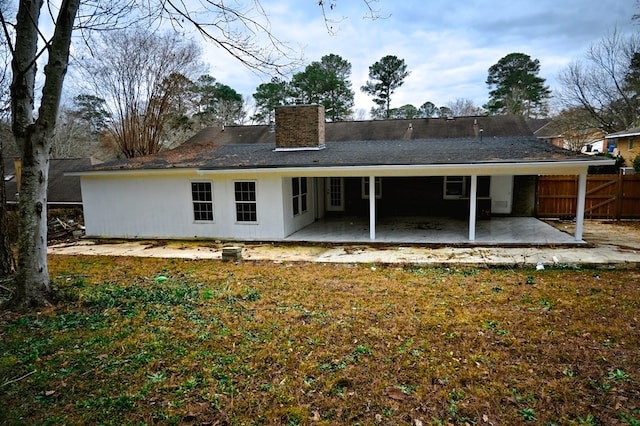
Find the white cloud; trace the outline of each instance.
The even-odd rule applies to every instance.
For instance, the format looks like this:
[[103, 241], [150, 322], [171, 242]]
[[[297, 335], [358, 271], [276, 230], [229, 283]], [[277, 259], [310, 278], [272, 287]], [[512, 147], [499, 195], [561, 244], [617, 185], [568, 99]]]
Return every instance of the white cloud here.
[[[332, 52], [339, 55], [352, 63], [352, 80], [357, 108], [371, 109], [371, 98], [359, 90], [368, 78], [368, 67], [385, 55], [395, 55], [406, 61], [411, 74], [391, 99], [394, 107], [410, 103], [418, 106], [429, 100], [439, 106], [460, 98], [472, 99], [478, 107], [487, 101], [488, 90], [485, 84], [488, 68], [510, 52], [521, 52], [540, 60], [542, 76], [554, 90], [558, 73], [572, 61], [585, 53], [590, 44], [596, 42], [616, 26], [624, 32], [639, 30], [629, 19], [639, 11], [630, 0], [607, 2], [596, 0], [508, 0], [452, 2], [448, 0], [404, 0], [400, 2], [380, 0], [381, 13], [390, 17], [373, 21], [361, 18], [367, 11], [362, 1], [338, 0], [338, 8], [331, 16], [348, 18], [334, 25], [337, 35], [329, 35], [316, 2], [307, 0], [268, 0], [263, 2], [275, 34], [295, 49], [302, 50], [308, 63]], [[269, 76], [257, 75], [243, 67], [233, 58], [219, 49], [207, 46], [205, 59], [211, 66], [210, 72], [217, 80], [229, 85], [246, 96], [250, 96], [259, 84], [269, 80]]]

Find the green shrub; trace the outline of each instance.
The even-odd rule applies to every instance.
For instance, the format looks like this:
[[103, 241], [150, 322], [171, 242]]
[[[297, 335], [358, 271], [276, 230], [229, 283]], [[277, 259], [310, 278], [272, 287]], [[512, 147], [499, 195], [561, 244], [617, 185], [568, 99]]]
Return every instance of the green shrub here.
[[610, 166], [591, 166], [587, 169], [589, 174], [616, 174], [619, 172], [619, 168], [625, 166], [625, 161], [623, 157], [619, 155], [615, 156], [609, 153], [599, 153], [594, 156], [615, 159], [615, 164]]
[[640, 154], [634, 158], [632, 163], [633, 167], [636, 172], [640, 172]]

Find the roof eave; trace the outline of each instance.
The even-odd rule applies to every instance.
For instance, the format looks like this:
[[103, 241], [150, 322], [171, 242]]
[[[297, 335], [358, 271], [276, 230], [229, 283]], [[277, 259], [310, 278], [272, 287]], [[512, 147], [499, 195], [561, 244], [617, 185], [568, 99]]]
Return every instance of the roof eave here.
[[236, 175], [249, 174], [295, 176], [314, 176], [318, 177], [339, 176], [368, 176], [373, 174], [377, 176], [431, 176], [454, 175], [548, 175], [553, 174], [558, 175], [586, 173], [589, 166], [609, 166], [615, 164], [615, 160], [609, 158], [595, 159], [591, 157], [576, 160], [544, 160], [524, 162], [516, 160], [508, 161], [493, 161], [473, 163], [442, 164], [394, 165], [378, 165], [374, 164], [364, 165], [353, 164], [339, 165], [308, 165], [278, 166], [271, 165], [263, 167], [247, 166], [208, 168], [134, 169], [102, 170], [93, 170], [64, 173], [68, 176], [90, 177], [161, 176], [200, 175]]
[[616, 162], [610, 159], [594, 160], [588, 161], [538, 161], [525, 163], [521, 162], [491, 162], [467, 164], [399, 165], [350, 165], [328, 166], [299, 166], [259, 168], [235, 168], [201, 169], [198, 174], [207, 175], [240, 175], [253, 174], [257, 175], [274, 174], [274, 170], [278, 175], [288, 176], [331, 177], [368, 176], [373, 175], [382, 177], [395, 176], [432, 176], [455, 175], [554, 175], [579, 174], [586, 173], [590, 166], [601, 166], [612, 165]]
[[189, 174], [199, 171], [199, 167], [190, 167], [188, 168], [164, 168], [150, 169], [146, 168], [142, 169], [120, 169], [98, 170], [87, 170], [70, 172], [66, 172], [64, 176], [74, 176], [85, 177], [89, 176], [93, 177], [110, 176], [122, 176], [165, 175], [175, 176]]
[[633, 137], [640, 136], [640, 132], [631, 132], [627, 133], [613, 134], [607, 135], [606, 134], [605, 139], [611, 139], [629, 137]]

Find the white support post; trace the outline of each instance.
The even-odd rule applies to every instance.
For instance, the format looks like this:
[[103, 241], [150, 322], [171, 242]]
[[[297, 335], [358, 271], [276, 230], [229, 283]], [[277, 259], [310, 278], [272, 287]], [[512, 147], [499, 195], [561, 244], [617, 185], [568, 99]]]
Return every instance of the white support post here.
[[578, 184], [577, 205], [576, 218], [575, 237], [574, 235], [576, 241], [581, 241], [583, 234], [584, 219], [585, 209], [586, 193], [587, 179], [587, 173], [586, 172], [579, 174]]
[[376, 196], [375, 183], [375, 176], [369, 176], [369, 196], [370, 230], [370, 240], [375, 240], [376, 236], [376, 201], [375, 194]]
[[477, 192], [477, 176], [472, 174], [469, 195], [470, 195], [469, 204], [469, 241], [475, 241], [476, 237], [476, 230]]

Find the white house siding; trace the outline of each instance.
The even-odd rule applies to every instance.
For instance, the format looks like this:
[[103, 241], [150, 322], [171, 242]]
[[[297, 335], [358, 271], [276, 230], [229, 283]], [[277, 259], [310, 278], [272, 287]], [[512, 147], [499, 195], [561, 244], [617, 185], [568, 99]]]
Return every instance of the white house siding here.
[[285, 237], [311, 224], [315, 221], [316, 185], [316, 178], [307, 177], [307, 211], [294, 216], [293, 212], [292, 193], [292, 178], [287, 177], [282, 179], [282, 184], [283, 203], [282, 210], [284, 213], [284, 229]]
[[491, 213], [500, 214], [512, 214], [513, 194], [513, 185], [514, 177], [509, 175], [501, 175], [499, 176], [491, 176], [490, 187], [491, 209]]
[[[82, 176], [81, 183], [82, 187], [86, 232], [91, 237], [140, 238], [208, 238], [253, 240], [268, 239], [280, 239], [285, 237], [283, 210], [274, 207], [283, 205], [282, 177], [262, 177], [258, 179], [242, 175], [218, 177], [194, 174], [170, 176], [147, 175], [139, 176], [129, 174], [120, 176]], [[238, 223], [236, 219], [234, 181], [256, 181], [257, 211], [257, 223]], [[195, 222], [193, 216], [193, 206], [190, 183], [195, 181], [210, 181], [212, 185], [214, 222]]]

